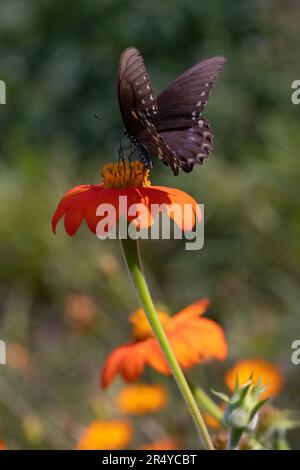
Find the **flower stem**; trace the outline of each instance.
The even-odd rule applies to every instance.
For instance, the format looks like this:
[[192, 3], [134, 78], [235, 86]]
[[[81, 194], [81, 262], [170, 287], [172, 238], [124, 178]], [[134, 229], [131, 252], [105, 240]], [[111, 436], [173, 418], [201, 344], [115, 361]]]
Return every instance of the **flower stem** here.
[[173, 352], [165, 332], [162, 326], [152, 300], [143, 272], [139, 253], [138, 242], [131, 239], [122, 239], [121, 242], [123, 252], [130, 276], [134, 286], [140, 303], [154, 332], [155, 336], [159, 343], [174, 378], [192, 416], [201, 439], [203, 447], [208, 450], [215, 450], [201, 414], [184, 375]]
[[238, 450], [239, 448], [240, 441], [243, 433], [243, 430], [234, 428], [231, 428], [229, 433], [228, 450]]

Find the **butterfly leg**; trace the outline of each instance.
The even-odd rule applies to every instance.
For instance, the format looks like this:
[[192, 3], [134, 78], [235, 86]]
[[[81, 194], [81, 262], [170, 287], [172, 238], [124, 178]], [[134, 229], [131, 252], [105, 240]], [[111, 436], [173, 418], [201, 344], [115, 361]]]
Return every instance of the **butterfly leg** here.
[[122, 141], [123, 137], [120, 137], [119, 142], [119, 147], [118, 151], [119, 157], [119, 163], [120, 161], [124, 162], [125, 161], [124, 152], [132, 149], [132, 144], [130, 143], [129, 145], [125, 146], [122, 144]]

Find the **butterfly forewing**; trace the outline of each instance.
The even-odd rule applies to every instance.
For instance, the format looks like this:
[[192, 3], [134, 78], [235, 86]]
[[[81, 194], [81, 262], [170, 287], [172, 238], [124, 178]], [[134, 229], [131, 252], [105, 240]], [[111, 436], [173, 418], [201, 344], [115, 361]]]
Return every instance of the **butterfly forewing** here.
[[130, 135], [135, 138], [139, 128], [141, 125], [138, 118], [137, 111], [141, 112], [148, 118], [153, 118], [157, 112], [157, 103], [142, 56], [137, 49], [130, 47], [123, 52], [120, 59], [118, 75], [118, 92], [119, 102], [125, 126]]
[[194, 124], [201, 115], [203, 111], [216, 80], [225, 63], [224, 57], [218, 56], [202, 61], [186, 71], [174, 80], [158, 97], [158, 113], [155, 119], [155, 123], [159, 131], [176, 129], [190, 126]]

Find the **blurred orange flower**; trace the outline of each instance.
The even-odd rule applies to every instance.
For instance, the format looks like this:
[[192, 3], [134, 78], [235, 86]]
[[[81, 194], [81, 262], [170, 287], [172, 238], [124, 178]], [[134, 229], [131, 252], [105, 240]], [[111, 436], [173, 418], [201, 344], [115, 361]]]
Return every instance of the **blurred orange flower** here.
[[[163, 325], [174, 353], [181, 367], [189, 368], [201, 362], [208, 361], [214, 359], [224, 360], [227, 355], [227, 345], [222, 328], [214, 321], [201, 317], [207, 309], [209, 302], [206, 298], [194, 303], [171, 318], [166, 312], [157, 312]], [[107, 387], [118, 373], [128, 382], [138, 379], [147, 364], [159, 372], [165, 374], [170, 374], [170, 370], [157, 341], [153, 334], [152, 329], [142, 309], [138, 309], [130, 318], [133, 325], [133, 340], [126, 344], [117, 348], [110, 354], [105, 363], [102, 374], [102, 388]]]
[[[222, 423], [217, 419], [213, 416], [206, 412], [204, 412], [203, 415], [205, 422], [211, 429], [218, 429], [222, 427]], [[218, 405], [220, 409], [221, 409], [224, 411], [226, 407], [226, 403], [222, 403]]]
[[283, 377], [278, 367], [270, 362], [260, 358], [255, 359], [248, 359], [239, 361], [226, 373], [225, 380], [228, 387], [233, 391], [237, 375], [240, 383], [242, 384], [248, 381], [251, 374], [253, 374], [253, 381], [257, 382], [261, 377], [263, 385], [268, 385], [268, 387], [261, 397], [263, 399], [267, 397], [274, 397], [281, 392], [283, 384]]
[[10, 367], [26, 374], [31, 375], [36, 371], [36, 364], [34, 359], [31, 353], [28, 348], [19, 343], [13, 342], [8, 344], [7, 353], [7, 363]]
[[[201, 213], [195, 200], [184, 192], [176, 189], [159, 186], [152, 186], [148, 178], [149, 170], [145, 169], [141, 162], [137, 161], [130, 164], [122, 162], [113, 164], [109, 163], [104, 166], [102, 171], [103, 183], [96, 185], [83, 185], [72, 188], [62, 198], [52, 219], [52, 227], [55, 234], [58, 221], [64, 217], [64, 224], [66, 232], [71, 236], [75, 234], [84, 219], [91, 231], [100, 235], [106, 234], [113, 229], [122, 215], [126, 216], [128, 221], [132, 221], [141, 228], [151, 227], [155, 219], [151, 210], [151, 205], [156, 204], [160, 206], [157, 210], [166, 212], [177, 224], [183, 230], [190, 231], [194, 227], [196, 216], [201, 221]], [[100, 228], [99, 223], [106, 215], [96, 215], [97, 209], [100, 204], [111, 204], [116, 210], [116, 219], [110, 223], [108, 229], [107, 224]], [[127, 210], [119, 207], [119, 196], [127, 196], [128, 206], [143, 204], [147, 212], [137, 209], [138, 215], [129, 215]], [[183, 209], [185, 205], [190, 205], [193, 211], [174, 210], [175, 204]]]
[[177, 442], [170, 439], [162, 439], [153, 443], [146, 444], [140, 447], [141, 450], [179, 450], [180, 448]]
[[117, 421], [104, 421], [96, 420], [89, 425], [83, 432], [77, 444], [77, 450], [119, 450], [127, 447], [132, 437], [133, 431], [132, 425], [127, 421], [123, 420]]
[[7, 449], [3, 441], [2, 442], [0, 438], [0, 451], [3, 450], [7, 450]]
[[117, 398], [117, 404], [120, 411], [126, 413], [137, 415], [141, 415], [154, 412], [161, 409], [166, 405], [168, 398], [168, 394], [166, 389], [160, 385], [149, 385], [140, 383], [140, 384], [124, 386]]
[[203, 413], [203, 418], [206, 424], [206, 425], [212, 429], [218, 429], [221, 427], [221, 423], [215, 418], [211, 415], [207, 413]]
[[97, 314], [98, 308], [93, 299], [86, 295], [82, 294], [77, 294], [73, 293], [66, 297], [64, 310], [65, 316], [67, 320], [72, 327], [77, 330], [85, 330], [90, 328]]

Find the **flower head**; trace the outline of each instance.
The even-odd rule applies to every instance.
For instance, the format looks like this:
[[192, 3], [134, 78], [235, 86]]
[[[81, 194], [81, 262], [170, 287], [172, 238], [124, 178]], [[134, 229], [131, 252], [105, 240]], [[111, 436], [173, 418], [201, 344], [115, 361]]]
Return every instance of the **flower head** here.
[[82, 331], [89, 330], [95, 320], [98, 311], [97, 306], [93, 299], [86, 295], [73, 293], [66, 296], [64, 310], [66, 320], [73, 329], [77, 331]]
[[167, 390], [163, 387], [159, 385], [150, 385], [141, 383], [134, 385], [127, 385], [121, 390], [117, 398], [117, 403], [118, 407], [121, 412], [136, 415], [142, 415], [154, 412], [161, 409], [166, 405], [168, 398]]
[[[149, 170], [145, 169], [142, 163], [138, 161], [133, 163], [123, 162], [104, 165], [102, 172], [103, 183], [95, 185], [83, 185], [75, 187], [68, 191], [61, 200], [52, 219], [52, 226], [54, 233], [59, 220], [63, 217], [66, 232], [71, 236], [75, 234], [83, 221], [85, 220], [90, 230], [99, 236], [103, 236], [113, 230], [119, 221], [121, 216], [125, 216], [129, 222], [133, 222], [137, 226], [141, 228], [147, 228], [152, 226], [159, 212], [165, 212], [174, 220], [181, 230], [190, 231], [194, 226], [196, 218], [201, 222], [201, 213], [195, 200], [185, 192], [176, 189], [159, 186], [151, 186], [149, 179]], [[108, 219], [107, 204], [114, 209], [113, 216]], [[121, 197], [125, 197], [127, 204], [120, 203]], [[185, 210], [187, 205], [191, 210]], [[103, 210], [98, 209], [102, 206]]]
[[255, 384], [261, 377], [262, 385], [264, 386], [268, 386], [265, 392], [261, 396], [262, 400], [268, 396], [275, 396], [281, 391], [283, 384], [283, 379], [282, 374], [277, 366], [263, 359], [257, 358], [259, 359], [249, 359], [238, 361], [226, 374], [225, 379], [226, 383], [230, 390], [234, 391], [235, 382], [237, 376], [240, 384], [248, 382], [250, 375]]
[[132, 426], [128, 421], [104, 421], [96, 420], [89, 425], [83, 432], [77, 444], [77, 449], [82, 450], [117, 450], [124, 449], [129, 443], [131, 439], [133, 431]]
[[[163, 325], [173, 351], [181, 367], [189, 368], [199, 363], [215, 359], [224, 360], [227, 355], [227, 346], [222, 328], [216, 322], [202, 317], [207, 308], [209, 301], [204, 299], [194, 303], [172, 317], [165, 312], [157, 312]], [[102, 388], [107, 387], [118, 373], [129, 383], [138, 379], [147, 364], [162, 374], [170, 374], [170, 370], [146, 317], [142, 310], [138, 309], [130, 318], [133, 325], [133, 339], [128, 343], [115, 349], [106, 360], [102, 374]]]

